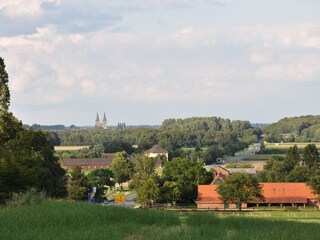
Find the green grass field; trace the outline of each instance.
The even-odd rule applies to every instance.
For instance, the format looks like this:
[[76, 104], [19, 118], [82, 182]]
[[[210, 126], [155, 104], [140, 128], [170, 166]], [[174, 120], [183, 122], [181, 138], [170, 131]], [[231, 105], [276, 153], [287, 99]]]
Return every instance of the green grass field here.
[[268, 160], [273, 156], [285, 156], [285, 154], [257, 154], [249, 156], [248, 156], [242, 159], [242, 160], [251, 161], [264, 161]]
[[238, 240], [245, 239], [259, 240], [270, 239], [284, 240], [319, 239], [320, 211], [270, 212], [222, 213], [217, 212], [203, 213], [196, 212], [188, 213], [170, 212], [166, 211], [142, 209], [129, 209], [118, 207], [110, 207], [85, 203], [71, 203], [63, 201], [50, 201], [39, 205], [8, 209], [0, 209], [0, 233], [1, 239], [11, 240], [30, 239], [34, 240], [63, 239], [123, 239], [130, 240], [153, 239], [164, 239], [168, 240], [185, 239], [234, 239]]

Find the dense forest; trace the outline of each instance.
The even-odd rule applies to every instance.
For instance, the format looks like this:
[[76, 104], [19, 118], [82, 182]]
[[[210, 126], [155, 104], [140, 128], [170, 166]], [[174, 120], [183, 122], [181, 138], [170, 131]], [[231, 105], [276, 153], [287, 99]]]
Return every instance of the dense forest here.
[[265, 140], [269, 142], [282, 142], [280, 141], [289, 142], [315, 142], [320, 141], [320, 116], [315, 116], [310, 115], [306, 116], [288, 118], [285, 118], [264, 128], [263, 127], [263, 133], [266, 133]]

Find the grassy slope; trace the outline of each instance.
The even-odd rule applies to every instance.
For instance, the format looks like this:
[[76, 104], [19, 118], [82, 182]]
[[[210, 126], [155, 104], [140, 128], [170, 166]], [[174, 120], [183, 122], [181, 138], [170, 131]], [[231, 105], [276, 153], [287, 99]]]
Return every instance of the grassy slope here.
[[[244, 239], [288, 239], [292, 240], [299, 239], [318, 239], [319, 235], [318, 229], [320, 225], [320, 216], [319, 212], [313, 212], [310, 216], [315, 222], [305, 223], [296, 221], [301, 217], [296, 218], [271, 216], [265, 217], [248, 217], [247, 215], [235, 216], [222, 216], [218, 217], [211, 213], [199, 213], [181, 214], [173, 212], [146, 210], [138, 210], [110, 207], [105, 207], [83, 203], [53, 202], [49, 202], [36, 206], [13, 209], [4, 209], [0, 210], [0, 233], [1, 239], [13, 239], [17, 240], [22, 239], [98, 239], [130, 239], [134, 240], [145, 239], [235, 239], [239, 240]], [[304, 217], [309, 218], [305, 213], [301, 213]]]

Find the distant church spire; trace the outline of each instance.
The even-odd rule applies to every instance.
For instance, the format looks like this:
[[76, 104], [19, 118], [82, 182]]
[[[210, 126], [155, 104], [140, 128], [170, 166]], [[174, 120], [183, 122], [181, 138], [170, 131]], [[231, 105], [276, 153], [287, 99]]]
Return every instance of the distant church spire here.
[[100, 122], [98, 112], [97, 113], [95, 124], [95, 127], [100, 127]]
[[99, 116], [98, 112], [97, 112], [95, 124], [95, 127], [97, 127], [101, 128], [106, 129], [108, 128], [106, 116], [105, 111], [104, 114], [102, 122], [100, 122]]
[[104, 111], [104, 115], [103, 120], [101, 126], [103, 129], [107, 129], [108, 128], [107, 123], [106, 115]]

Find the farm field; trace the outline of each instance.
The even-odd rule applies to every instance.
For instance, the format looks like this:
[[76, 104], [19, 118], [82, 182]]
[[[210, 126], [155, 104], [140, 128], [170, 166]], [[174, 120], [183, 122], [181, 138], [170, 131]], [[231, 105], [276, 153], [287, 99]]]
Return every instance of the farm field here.
[[9, 240], [32, 239], [36, 240], [57, 239], [125, 239], [129, 240], [158, 239], [230, 239], [288, 239], [292, 240], [309, 239], [319, 239], [320, 211], [280, 211], [270, 212], [266, 211], [258, 212], [236, 212], [224, 213], [216, 212], [202, 213], [196, 212], [186, 213], [145, 209], [131, 209], [116, 207], [110, 207], [79, 202], [73, 203], [62, 201], [50, 201], [39, 205], [8, 209], [0, 209], [0, 236], [4, 239]]
[[258, 171], [262, 171], [263, 169], [264, 163], [265, 165], [266, 160], [257, 160], [259, 161], [251, 160], [241, 160], [234, 163], [241, 164], [250, 164]]
[[56, 151], [77, 151], [83, 149], [89, 149], [89, 146], [55, 146], [54, 149]]
[[308, 143], [266, 143], [264, 144], [266, 149], [290, 149], [288, 148], [295, 146], [293, 145], [297, 145], [298, 148], [303, 148], [307, 146], [309, 144], [315, 144], [318, 149], [320, 148], [320, 142], [310, 142]]

